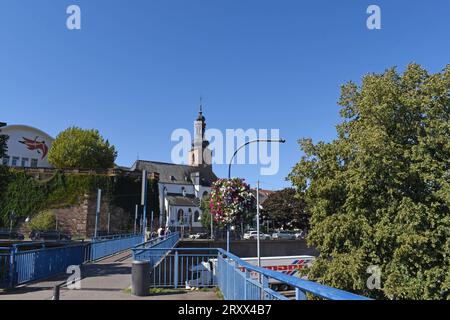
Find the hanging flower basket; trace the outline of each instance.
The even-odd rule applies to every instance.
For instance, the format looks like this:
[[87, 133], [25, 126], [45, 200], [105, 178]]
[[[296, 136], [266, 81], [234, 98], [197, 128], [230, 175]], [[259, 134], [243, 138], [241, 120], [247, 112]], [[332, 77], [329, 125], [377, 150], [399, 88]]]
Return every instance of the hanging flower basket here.
[[236, 224], [241, 218], [244, 213], [252, 209], [253, 201], [253, 197], [250, 191], [250, 186], [242, 179], [234, 178], [232, 179], [220, 179], [215, 182], [212, 187], [210, 205], [210, 210], [216, 223], [223, 226]]

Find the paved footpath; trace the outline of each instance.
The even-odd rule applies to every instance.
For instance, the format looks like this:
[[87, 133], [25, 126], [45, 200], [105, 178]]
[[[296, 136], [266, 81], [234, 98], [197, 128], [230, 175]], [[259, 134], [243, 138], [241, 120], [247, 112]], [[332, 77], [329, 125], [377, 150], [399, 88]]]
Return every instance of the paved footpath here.
[[[83, 265], [81, 269], [81, 275], [82, 277], [80, 290], [72, 290], [62, 287], [60, 293], [60, 300], [217, 300], [216, 292], [211, 291], [196, 291], [182, 292], [174, 294], [154, 295], [146, 297], [136, 297], [125, 291], [125, 290], [131, 286], [131, 253], [127, 251], [94, 263]], [[0, 300], [51, 300], [53, 295], [53, 286], [66, 280], [68, 275], [61, 275], [51, 279], [30, 284], [19, 287], [6, 293], [0, 293]]]

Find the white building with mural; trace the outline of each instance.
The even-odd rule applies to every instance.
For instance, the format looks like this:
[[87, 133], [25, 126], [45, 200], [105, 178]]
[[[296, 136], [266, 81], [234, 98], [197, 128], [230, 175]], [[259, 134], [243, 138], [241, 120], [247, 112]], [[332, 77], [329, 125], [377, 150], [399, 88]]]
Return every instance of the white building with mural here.
[[0, 160], [3, 165], [13, 167], [51, 168], [51, 166], [48, 162], [48, 153], [54, 140], [51, 136], [39, 129], [24, 125], [7, 125], [4, 123], [0, 123], [0, 135], [5, 135], [9, 136], [7, 145], [8, 147], [7, 156]]

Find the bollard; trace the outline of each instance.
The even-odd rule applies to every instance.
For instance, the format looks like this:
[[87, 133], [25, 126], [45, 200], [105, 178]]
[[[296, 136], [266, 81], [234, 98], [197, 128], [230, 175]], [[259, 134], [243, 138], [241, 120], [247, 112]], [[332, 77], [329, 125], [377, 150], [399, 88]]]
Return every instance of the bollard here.
[[150, 261], [133, 261], [132, 266], [132, 294], [136, 296], [148, 296], [150, 287]]
[[53, 295], [52, 300], [60, 300], [60, 285], [55, 285], [53, 289]]

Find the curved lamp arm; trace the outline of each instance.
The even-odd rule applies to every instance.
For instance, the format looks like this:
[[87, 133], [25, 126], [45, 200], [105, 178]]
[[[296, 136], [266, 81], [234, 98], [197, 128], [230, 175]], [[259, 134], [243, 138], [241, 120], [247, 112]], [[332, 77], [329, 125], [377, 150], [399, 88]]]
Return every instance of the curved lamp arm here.
[[257, 140], [252, 140], [245, 143], [235, 150], [234, 154], [233, 155], [230, 160], [228, 170], [228, 179], [231, 179], [231, 166], [234, 159], [238, 152], [243, 148], [248, 145], [252, 143], [259, 142], [272, 142], [285, 143], [285, 140], [283, 139], [276, 139], [278, 140], [272, 139], [255, 139]]

